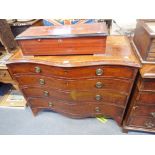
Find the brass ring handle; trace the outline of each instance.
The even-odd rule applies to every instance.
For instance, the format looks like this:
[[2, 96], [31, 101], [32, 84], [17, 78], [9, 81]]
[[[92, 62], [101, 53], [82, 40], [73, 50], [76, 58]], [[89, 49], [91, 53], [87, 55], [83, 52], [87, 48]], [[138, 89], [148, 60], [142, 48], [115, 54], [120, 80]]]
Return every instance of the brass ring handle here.
[[102, 99], [102, 96], [100, 95], [96, 95], [95, 98], [98, 102], [99, 101]]
[[151, 128], [155, 126], [151, 121], [150, 122], [146, 122], [145, 125], [147, 128]]
[[98, 107], [96, 107], [95, 110], [96, 112], [100, 112], [100, 108]]
[[38, 73], [42, 72], [41, 71], [41, 68], [37, 66], [35, 68], [35, 72]]
[[102, 88], [103, 87], [103, 83], [101, 82], [97, 82], [96, 84], [96, 88]]
[[55, 105], [51, 102], [48, 103], [49, 107], [53, 107]]
[[99, 69], [96, 69], [96, 75], [100, 76], [101, 75], [103, 74], [103, 70], [101, 68], [97, 68]]
[[48, 95], [49, 97], [49, 92], [47, 91], [42, 92], [45, 94], [43, 95], [47, 97]]
[[154, 119], [155, 117], [155, 112], [151, 112], [150, 114]]
[[45, 80], [43, 79], [39, 79], [39, 81], [40, 85], [44, 85], [45, 84]]

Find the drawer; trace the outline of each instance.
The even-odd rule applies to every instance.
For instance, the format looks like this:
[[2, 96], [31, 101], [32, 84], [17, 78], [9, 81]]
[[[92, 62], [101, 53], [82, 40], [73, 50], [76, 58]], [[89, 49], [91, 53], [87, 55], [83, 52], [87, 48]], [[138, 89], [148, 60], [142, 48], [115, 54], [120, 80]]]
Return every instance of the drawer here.
[[22, 90], [24, 94], [27, 97], [44, 97], [60, 99], [68, 102], [90, 102], [107, 103], [105, 102], [115, 104], [119, 106], [123, 106], [126, 104], [127, 96], [125, 95], [123, 95], [113, 91], [100, 90], [96, 91], [79, 91], [73, 90], [69, 92], [60, 91], [47, 88], [48, 89], [41, 89], [34, 87], [35, 88], [31, 87], [27, 88], [23, 88]]
[[136, 98], [137, 105], [140, 104], [151, 105], [155, 105], [155, 92], [139, 92]]
[[76, 115], [83, 116], [94, 116], [103, 115], [114, 118], [116, 117], [117, 120], [121, 120], [123, 113], [124, 109], [122, 108], [116, 107], [118, 106], [104, 104], [102, 105], [97, 103], [97, 104], [88, 103], [74, 104], [69, 104], [64, 102], [64, 101], [52, 99], [39, 98], [32, 98], [28, 100], [28, 102], [31, 108], [32, 108], [50, 109], [57, 112], [64, 113], [76, 116]]
[[8, 81], [12, 80], [12, 79], [8, 71], [9, 70], [0, 70], [0, 81]]
[[137, 106], [136, 105], [132, 107], [131, 114], [129, 115], [134, 116], [146, 116], [150, 117], [155, 118], [155, 105], [151, 106], [150, 105], [148, 106], [141, 105]]
[[99, 77], [90, 79], [85, 79], [71, 80], [67, 80], [59, 78], [49, 77], [38, 75], [20, 75], [15, 77], [18, 82], [22, 87], [26, 86], [30, 86], [45, 87], [50, 87], [54, 89], [67, 90], [90, 90], [102, 89], [117, 90], [117, 92], [128, 93], [129, 93], [133, 82], [132, 80], [116, 79]]
[[144, 90], [148, 91], [146, 90], [155, 91], [155, 79], [143, 79], [140, 77], [138, 81], [138, 83], [139, 89], [143, 91], [143, 90], [146, 91]]
[[150, 129], [155, 129], [155, 119], [154, 119], [147, 117], [130, 117], [127, 122], [127, 125], [132, 127], [136, 127]]
[[8, 66], [12, 74], [35, 74], [47, 76], [52, 76], [64, 78], [79, 78], [98, 77], [111, 77], [132, 79], [135, 77], [136, 71], [135, 69], [131, 67], [115, 66], [99, 66], [81, 67], [55, 67], [41, 64], [35, 63], [11, 63], [13, 64], [8, 64]]

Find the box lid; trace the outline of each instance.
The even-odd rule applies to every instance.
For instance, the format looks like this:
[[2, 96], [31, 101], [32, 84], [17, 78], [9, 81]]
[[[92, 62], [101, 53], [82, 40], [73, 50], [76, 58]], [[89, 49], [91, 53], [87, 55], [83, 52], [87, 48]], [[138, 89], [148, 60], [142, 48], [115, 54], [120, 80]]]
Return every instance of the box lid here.
[[77, 37], [94, 36], [107, 36], [108, 34], [107, 28], [105, 23], [95, 23], [93, 24], [85, 24], [71, 25], [53, 26], [41, 26], [31, 27], [26, 30], [22, 33], [16, 37], [16, 40], [31, 39], [51, 38], [66, 38]]

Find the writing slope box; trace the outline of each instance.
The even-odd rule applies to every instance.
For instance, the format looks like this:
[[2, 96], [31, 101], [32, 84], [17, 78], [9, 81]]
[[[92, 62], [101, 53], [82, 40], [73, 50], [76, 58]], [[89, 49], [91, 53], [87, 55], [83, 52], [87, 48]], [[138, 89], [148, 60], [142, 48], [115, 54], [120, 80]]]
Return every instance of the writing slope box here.
[[50, 26], [43, 26], [31, 27], [26, 30], [22, 33], [16, 37], [16, 39], [18, 43], [21, 48], [24, 55], [64, 55], [85, 54], [103, 54], [105, 53], [106, 43], [107, 33], [108, 35], [107, 28], [105, 24], [106, 23], [97, 23], [93, 24], [86, 24], [72, 25], [54, 26], [48, 27]]
[[133, 40], [135, 45], [137, 49], [139, 54], [143, 61], [146, 61], [155, 62], [155, 20], [138, 20]]

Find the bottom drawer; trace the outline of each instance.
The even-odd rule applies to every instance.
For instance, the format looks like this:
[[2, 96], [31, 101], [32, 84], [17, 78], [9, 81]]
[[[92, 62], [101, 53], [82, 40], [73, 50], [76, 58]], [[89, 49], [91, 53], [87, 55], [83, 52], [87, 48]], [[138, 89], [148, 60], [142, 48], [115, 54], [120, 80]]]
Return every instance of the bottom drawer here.
[[128, 119], [127, 126], [134, 127], [142, 128], [151, 129], [155, 129], [155, 119], [154, 118], [144, 117], [131, 117]]
[[76, 118], [89, 117], [93, 117], [103, 115], [108, 117], [113, 118], [120, 124], [123, 116], [124, 109], [113, 105], [102, 104], [102, 105], [98, 103], [86, 103], [84, 102], [80, 104], [76, 104], [66, 103], [62, 101], [58, 100], [53, 100], [42, 98], [32, 98], [28, 100], [28, 104], [29, 104], [31, 108], [46, 109], [50, 109], [57, 112], [64, 114], [70, 117]]
[[153, 105], [154, 106], [149, 105], [149, 106], [140, 105], [138, 106], [133, 106], [131, 112], [131, 116], [146, 116], [150, 117], [155, 118], [155, 106]]

